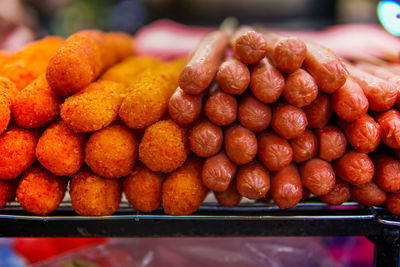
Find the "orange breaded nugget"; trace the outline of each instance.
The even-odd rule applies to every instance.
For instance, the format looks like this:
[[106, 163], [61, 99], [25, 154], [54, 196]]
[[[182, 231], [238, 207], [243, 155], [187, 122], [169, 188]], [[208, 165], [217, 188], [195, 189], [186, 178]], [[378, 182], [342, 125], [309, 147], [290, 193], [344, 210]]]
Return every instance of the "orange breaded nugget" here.
[[43, 126], [57, 118], [59, 114], [59, 105], [61, 104], [61, 100], [51, 89], [48, 84], [44, 73], [36, 79], [17, 94], [12, 105], [12, 111], [15, 121], [20, 127], [29, 128], [34, 128]]
[[129, 57], [120, 63], [116, 64], [111, 67], [101, 76], [99, 80], [107, 80], [117, 82], [123, 84], [124, 86], [128, 86], [135, 80], [136, 76], [143, 72], [147, 69], [156, 67], [160, 63], [159, 60], [153, 57]]
[[161, 119], [167, 110], [169, 99], [174, 92], [177, 86], [177, 79], [174, 80], [174, 70], [171, 63], [170, 65], [162, 64], [155, 69], [148, 70], [140, 74], [128, 88], [128, 93], [126, 97], [123, 101], [118, 114], [128, 127], [136, 129], [141, 129], [151, 125]]
[[134, 51], [133, 40], [132, 36], [126, 33], [120, 32], [107, 32], [109, 33], [105, 33], [104, 39], [106, 47], [106, 51], [111, 51], [114, 55], [116, 62], [123, 60], [125, 58], [130, 56], [134, 54]]
[[46, 73], [47, 80], [52, 89], [59, 95], [66, 97], [70, 96], [87, 86], [97, 78], [101, 72], [118, 61], [123, 57], [133, 55], [133, 50], [126, 49], [125, 38], [117, 38], [116, 42], [112, 42], [112, 36], [107, 38], [107, 34], [96, 30], [86, 30], [74, 34], [69, 37], [56, 52], [49, 62]]
[[190, 158], [181, 168], [169, 174], [164, 182], [162, 186], [162, 199], [164, 212], [171, 215], [187, 215], [196, 211], [201, 205], [208, 191], [208, 190], [203, 184], [201, 178], [201, 171], [202, 163], [200, 159], [194, 158]]
[[62, 118], [70, 129], [76, 132], [90, 132], [102, 129], [116, 120], [120, 106], [125, 95], [125, 87], [121, 84], [109, 81], [98, 81], [91, 84], [76, 94], [66, 99], [60, 108], [60, 113]]
[[146, 212], [150, 212], [156, 209], [160, 206], [161, 200], [161, 195], [162, 183], [164, 179], [164, 175], [159, 172], [154, 172], [150, 170], [142, 164], [138, 164], [133, 173], [124, 179], [123, 184], [123, 189], [126, 197], [131, 205], [139, 211]]
[[61, 46], [63, 39], [55, 36], [49, 36], [39, 40], [28, 44], [24, 49], [13, 54], [1, 68], [0, 66], [0, 76], [4, 76], [8, 78], [16, 84], [18, 90], [22, 90], [24, 88], [34, 80], [41, 74], [45, 72], [46, 70], [49, 59], [53, 56], [54, 52]]
[[15, 85], [12, 81], [7, 78], [3, 77], [0, 77], [0, 134], [2, 134], [6, 129], [11, 119], [11, 105], [14, 100], [15, 96], [18, 92]]
[[105, 128], [92, 134], [85, 147], [85, 161], [94, 173], [107, 178], [117, 178], [128, 175], [134, 167], [137, 161], [138, 145], [138, 141], [132, 130], [125, 126], [116, 124]]
[[35, 130], [22, 129], [14, 126], [12, 126], [0, 136], [0, 179], [12, 179], [16, 178], [35, 161], [35, 150], [37, 142], [39, 136], [39, 132]]
[[163, 120], [165, 121], [160, 121], [152, 125], [146, 129], [139, 146], [139, 158], [147, 167], [153, 171], [170, 172], [180, 167], [186, 160], [188, 153], [188, 140], [186, 131], [174, 122], [170, 120]]
[[112, 215], [117, 209], [121, 200], [122, 188], [120, 180], [116, 179], [108, 179], [98, 176], [86, 168], [84, 168], [70, 179], [70, 191], [69, 191], [72, 203], [72, 206], [79, 215], [88, 216], [101, 216]]
[[62, 120], [58, 120], [46, 128], [42, 135], [39, 139], [36, 148], [36, 156], [39, 162], [48, 170], [54, 174], [61, 176], [65, 175], [67, 176], [75, 174], [79, 170], [83, 163], [84, 155], [84, 149], [85, 135], [83, 134], [76, 133], [69, 129]]
[[16, 192], [18, 185], [18, 179], [13, 179], [9, 180], [0, 180], [0, 208], [2, 208], [7, 202], [11, 202], [15, 200]]
[[51, 212], [57, 208], [63, 199], [65, 194], [68, 181], [67, 177], [59, 177], [51, 173], [40, 165], [34, 165], [23, 173], [23, 175], [19, 183], [16, 195], [18, 201], [24, 210], [28, 212], [43, 215]]

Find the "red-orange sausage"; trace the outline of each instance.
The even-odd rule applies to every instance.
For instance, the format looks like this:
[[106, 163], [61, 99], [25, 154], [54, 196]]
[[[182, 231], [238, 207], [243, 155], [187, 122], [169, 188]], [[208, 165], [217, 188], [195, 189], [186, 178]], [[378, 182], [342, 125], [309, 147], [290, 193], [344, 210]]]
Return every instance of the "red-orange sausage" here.
[[350, 72], [352, 78], [359, 84], [367, 98], [369, 103], [369, 109], [379, 112], [380, 111], [384, 111], [390, 109], [395, 104], [398, 95], [398, 91], [394, 85], [388, 82], [370, 74], [356, 67], [352, 66], [349, 63], [347, 66]]
[[307, 52], [306, 46], [303, 41], [295, 37], [289, 37], [274, 33], [270, 32], [265, 32], [264, 36], [268, 44], [267, 49], [267, 56], [276, 67], [281, 71], [291, 73], [295, 71], [301, 67], [306, 56]]
[[376, 123], [373, 118], [368, 115], [369, 114], [365, 114], [360, 118], [351, 123], [347, 123], [342, 120], [338, 119], [337, 122], [338, 125], [345, 134], [347, 139], [352, 146], [358, 151], [364, 153], [369, 153], [375, 150], [379, 144], [381, 137], [381, 130], [379, 124]]
[[345, 65], [341, 59], [331, 50], [321, 45], [314, 43], [306, 42], [307, 52], [303, 65], [306, 69], [315, 79], [318, 85], [321, 90], [327, 93], [334, 93], [338, 89], [343, 86], [348, 76], [348, 71]]
[[263, 35], [255, 31], [250, 27], [246, 26], [242, 26], [234, 33], [232, 37], [231, 44], [235, 57], [242, 61], [243, 63], [248, 64], [256, 64], [266, 56], [267, 50], [267, 43]]
[[228, 125], [232, 123], [236, 120], [237, 116], [237, 101], [235, 97], [222, 91], [218, 91], [207, 99], [204, 109], [205, 113], [209, 120], [217, 125], [222, 126]]
[[267, 58], [264, 59], [254, 66], [251, 72], [250, 88], [254, 96], [262, 102], [265, 103], [273, 103], [279, 98], [283, 91], [284, 87], [284, 79], [281, 73], [271, 64]]
[[390, 65], [382, 66], [375, 65], [367, 63], [364, 63], [360, 64], [355, 65], [362, 70], [367, 72], [388, 82], [393, 84], [397, 89], [398, 91], [398, 95], [396, 103], [396, 107], [400, 109], [400, 73], [396, 74], [390, 71]]
[[363, 205], [368, 206], [377, 206], [382, 204], [386, 199], [386, 193], [378, 187], [374, 181], [367, 182], [369, 183], [355, 186], [354, 184], [351, 188], [352, 196], [353, 199]]
[[336, 177], [333, 169], [330, 163], [318, 158], [314, 158], [300, 165], [301, 178], [303, 186], [307, 188], [311, 193], [318, 196], [328, 194], [334, 188], [335, 184]]
[[292, 73], [286, 77], [284, 90], [283, 94], [286, 100], [291, 104], [299, 108], [310, 104], [317, 98], [318, 92], [318, 87], [315, 80], [309, 73], [302, 69], [298, 69], [298, 70]]
[[297, 107], [287, 104], [281, 103], [283, 104], [278, 104], [274, 106], [271, 125], [274, 131], [284, 138], [287, 139], [291, 139], [296, 137], [302, 134], [305, 130], [307, 126], [307, 120], [305, 112], [301, 109]]
[[228, 44], [228, 38], [225, 32], [221, 31], [214, 31], [207, 34], [198, 45], [191, 58], [180, 74], [178, 82], [183, 91], [189, 94], [200, 94], [210, 85], [213, 80], [225, 53], [225, 50]]
[[250, 72], [247, 66], [238, 60], [234, 59], [228, 59], [222, 63], [218, 70], [217, 75], [217, 79], [222, 89], [226, 92], [230, 94], [240, 95], [246, 90], [250, 82]]
[[223, 141], [223, 133], [220, 127], [217, 126], [206, 120], [198, 122], [192, 129], [189, 137], [190, 143], [190, 148], [194, 153], [200, 157], [209, 157], [214, 155], [220, 151]]
[[318, 142], [316, 137], [312, 131], [308, 129], [306, 129], [302, 134], [297, 137], [290, 140], [290, 143], [293, 150], [293, 160], [298, 163], [301, 162], [308, 160], [312, 158], [317, 154], [318, 148]]
[[237, 175], [237, 179], [236, 186], [239, 193], [243, 196], [250, 199], [259, 199], [265, 197], [270, 188], [270, 175], [267, 169], [258, 162], [254, 161], [246, 165], [239, 167]]
[[400, 149], [400, 112], [396, 109], [391, 109], [389, 110], [376, 115], [375, 118], [381, 129], [381, 136], [383, 143], [384, 143], [390, 147], [396, 149]]
[[319, 146], [319, 156], [320, 158], [329, 162], [336, 159], [340, 158], [345, 152], [347, 144], [347, 141], [344, 135], [336, 126], [332, 125], [328, 125], [323, 128], [319, 129], [315, 131], [318, 138]]
[[293, 156], [293, 151], [288, 141], [269, 130], [263, 132], [258, 135], [258, 157], [265, 167], [272, 171], [278, 171], [284, 168], [289, 165], [292, 160]]
[[251, 131], [245, 128], [240, 125], [234, 125], [226, 129], [224, 136], [224, 145], [225, 151], [227, 155], [235, 164], [239, 165], [243, 165], [248, 163], [253, 160], [257, 153], [258, 148], [256, 135]]
[[303, 196], [302, 189], [302, 185], [299, 172], [295, 164], [290, 164], [281, 170], [272, 174], [271, 183], [271, 193], [274, 201], [280, 209], [285, 209], [293, 207], [299, 203]]
[[241, 124], [245, 127], [255, 132], [259, 132], [265, 130], [269, 125], [271, 121], [272, 114], [271, 109], [268, 104], [263, 103], [257, 99], [252, 95], [247, 95], [239, 102], [238, 118]]
[[306, 115], [308, 123], [308, 126], [312, 128], [321, 128], [325, 126], [328, 122], [332, 114], [332, 108], [331, 104], [330, 99], [327, 95], [320, 91], [319, 92], [317, 97], [310, 105], [303, 107], [303, 109]]
[[371, 160], [368, 155], [364, 153], [358, 152], [352, 149], [348, 149], [341, 159], [336, 160], [333, 164], [336, 175], [346, 181], [354, 185], [359, 185], [367, 183], [371, 181], [374, 175], [374, 166]]
[[398, 192], [396, 193], [389, 193], [385, 202], [385, 205], [389, 212], [394, 213], [392, 214], [400, 215], [400, 193]]
[[201, 112], [204, 94], [192, 95], [185, 93], [179, 86], [169, 100], [168, 105], [168, 112], [172, 119], [179, 124], [189, 124], [197, 120]]
[[368, 111], [369, 105], [368, 100], [360, 86], [350, 77], [346, 81], [344, 85], [337, 90], [332, 96], [332, 106], [335, 111], [340, 118], [348, 122], [351, 122], [359, 118]]
[[338, 178], [336, 181], [335, 186], [332, 191], [331, 190], [328, 194], [319, 196], [319, 198], [321, 201], [330, 205], [340, 205], [345, 202], [349, 200], [351, 196], [351, 190], [350, 185], [346, 182]]
[[233, 180], [229, 185], [228, 189], [222, 192], [213, 192], [215, 197], [219, 204], [223, 206], [230, 207], [235, 206], [241, 202], [242, 197], [239, 193], [236, 187], [236, 180]]
[[386, 192], [395, 192], [400, 190], [400, 162], [396, 159], [388, 155], [382, 154], [376, 154], [371, 156], [374, 164], [375, 168], [374, 180], [379, 187]]
[[211, 157], [207, 158], [204, 164], [202, 169], [201, 176], [203, 183], [206, 187], [214, 191], [221, 192], [226, 190], [231, 182], [235, 176], [237, 168], [235, 164], [229, 160], [229, 158], [225, 154], [223, 150], [219, 153]]

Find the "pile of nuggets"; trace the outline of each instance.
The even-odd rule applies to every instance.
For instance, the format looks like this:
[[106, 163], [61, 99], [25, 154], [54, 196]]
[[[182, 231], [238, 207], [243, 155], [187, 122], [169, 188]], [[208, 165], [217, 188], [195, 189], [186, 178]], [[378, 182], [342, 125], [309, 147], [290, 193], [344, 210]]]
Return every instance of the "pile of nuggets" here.
[[[11, 55], [0, 53], [0, 207], [16, 198], [24, 210], [30, 213], [45, 215], [56, 209], [64, 198], [69, 183], [69, 192], [74, 210], [80, 215], [101, 216], [113, 214], [119, 206], [123, 190], [130, 203], [139, 211], [148, 212], [160, 207], [163, 191], [165, 196], [164, 202], [170, 202], [170, 207], [164, 208], [174, 214], [193, 213], [203, 200], [207, 191], [201, 182], [198, 172], [202, 162], [196, 158], [186, 161], [189, 152], [186, 130], [165, 117], [169, 99], [178, 86], [178, 77], [186, 62], [184, 58], [166, 61], [150, 57], [139, 57], [134, 55], [133, 38], [128, 34], [113, 32], [107, 33], [95, 30], [86, 30], [74, 34], [65, 40], [53, 35], [27, 45], [23, 50]], [[194, 200], [196, 204], [184, 201], [183, 207], [175, 205], [191, 195], [191, 191], [201, 187], [202, 193]], [[168, 183], [163, 184], [167, 171], [170, 177]]]
[[[95, 30], [80, 31], [65, 40], [51, 36], [28, 45], [25, 49], [10, 56], [0, 54], [0, 206], [16, 198], [26, 212], [45, 215], [55, 210], [64, 198], [68, 185], [73, 208], [78, 214], [86, 216], [107, 216], [116, 212], [123, 193], [132, 206], [141, 212], [151, 212], [162, 205], [165, 214], [184, 215], [194, 213], [201, 205], [210, 189], [221, 206], [235, 206], [244, 198], [262, 201], [273, 201], [281, 209], [291, 208], [313, 195], [326, 204], [339, 205], [351, 198], [366, 206], [385, 205], [391, 213], [400, 214], [400, 75], [400, 65], [387, 64], [380, 66], [346, 63], [328, 48], [292, 37], [245, 27], [241, 27], [233, 32], [221, 30], [209, 32], [202, 40], [188, 61], [183, 58], [166, 61], [151, 57], [135, 56], [132, 37], [122, 33], [106, 33]], [[388, 70], [397, 67], [397, 73]]]

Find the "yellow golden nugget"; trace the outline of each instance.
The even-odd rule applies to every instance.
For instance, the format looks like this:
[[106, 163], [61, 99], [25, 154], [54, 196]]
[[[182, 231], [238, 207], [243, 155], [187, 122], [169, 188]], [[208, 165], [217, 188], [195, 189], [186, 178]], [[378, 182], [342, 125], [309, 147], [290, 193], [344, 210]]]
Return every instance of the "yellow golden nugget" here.
[[176, 62], [167, 62], [169, 63], [160, 64], [157, 68], [147, 70], [136, 77], [135, 81], [127, 89], [128, 94], [124, 100], [119, 111], [120, 116], [127, 126], [136, 129], [142, 129], [160, 120], [167, 111], [168, 101], [178, 85], [177, 80], [177, 74], [182, 69], [181, 64], [177, 64]]
[[134, 57], [134, 56], [126, 59], [120, 63], [116, 64], [111, 67], [101, 76], [99, 80], [107, 80], [117, 82], [122, 84], [128, 86], [132, 83], [137, 75], [141, 73], [147, 69], [156, 67], [161, 62], [157, 59], [152, 57]]

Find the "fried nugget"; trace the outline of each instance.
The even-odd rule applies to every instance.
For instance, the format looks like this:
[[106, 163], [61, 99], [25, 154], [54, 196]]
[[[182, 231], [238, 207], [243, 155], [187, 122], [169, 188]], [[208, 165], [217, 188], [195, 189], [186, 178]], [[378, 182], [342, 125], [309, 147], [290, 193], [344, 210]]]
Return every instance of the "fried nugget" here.
[[174, 122], [170, 120], [163, 120], [165, 121], [160, 121], [152, 125], [146, 129], [139, 146], [139, 158], [147, 167], [153, 171], [170, 172], [180, 167], [185, 161], [189, 152], [188, 147], [188, 140], [186, 131]]
[[131, 128], [138, 129], [143, 129], [158, 121], [163, 117], [167, 110], [169, 100], [177, 87], [177, 81], [175, 73], [179, 66], [179, 65], [174, 68], [172, 63], [167, 64], [160, 64], [157, 68], [146, 71], [137, 76], [135, 80], [127, 89], [128, 92], [126, 97], [123, 101], [119, 111], [119, 115], [126, 125]]
[[5, 77], [0, 77], [0, 134], [2, 134], [6, 129], [11, 119], [11, 106], [16, 94], [18, 93], [16, 86], [12, 81]]
[[12, 105], [12, 111], [15, 121], [20, 127], [29, 128], [34, 128], [43, 126], [57, 118], [59, 114], [59, 105], [61, 104], [61, 100], [51, 89], [48, 84], [44, 73], [36, 79], [17, 94]]
[[120, 180], [116, 179], [109, 179], [103, 178], [93, 173], [88, 168], [84, 168], [73, 176], [70, 181], [70, 195], [72, 203], [72, 206], [79, 215], [88, 216], [103, 216], [112, 215], [117, 209], [121, 200], [122, 188]]
[[69, 129], [62, 120], [58, 120], [46, 128], [42, 135], [39, 139], [36, 148], [36, 156], [39, 162], [48, 170], [54, 174], [61, 176], [64, 175], [68, 176], [74, 174], [79, 170], [83, 163], [84, 155], [84, 143], [87, 137], [83, 134], [76, 133]]
[[65, 194], [68, 181], [67, 177], [60, 177], [53, 174], [48, 171], [40, 165], [35, 165], [25, 171], [19, 183], [16, 195], [18, 201], [24, 210], [28, 212], [43, 215], [50, 213], [57, 208], [63, 199]]
[[15, 126], [11, 127], [0, 136], [0, 179], [12, 179], [16, 178], [35, 161], [35, 150], [36, 146], [39, 136], [39, 130], [31, 130], [19, 128]]
[[172, 215], [187, 215], [196, 211], [201, 205], [208, 191], [208, 190], [203, 184], [201, 178], [201, 171], [202, 163], [200, 159], [194, 158], [190, 158], [182, 167], [168, 175], [162, 186], [162, 200], [165, 213]]
[[150, 212], [156, 209], [160, 206], [161, 200], [161, 195], [162, 183], [164, 179], [164, 175], [159, 172], [154, 172], [150, 170], [142, 164], [138, 164], [133, 173], [124, 179], [123, 184], [123, 190], [127, 199], [131, 205], [139, 211], [146, 212]]
[[94, 173], [107, 178], [117, 178], [128, 175], [131, 172], [135, 165], [137, 160], [138, 146], [138, 141], [133, 131], [125, 126], [116, 124], [105, 128], [92, 134], [85, 147], [85, 161]]
[[70, 129], [76, 132], [90, 132], [99, 130], [109, 125], [116, 120], [120, 106], [125, 95], [125, 87], [121, 84], [110, 81], [104, 81], [106, 80], [92, 83], [80, 92], [66, 99], [60, 108], [60, 113], [62, 118]]
[[18, 185], [18, 179], [12, 179], [8, 180], [0, 180], [0, 208], [2, 208], [7, 202], [11, 202], [15, 200], [16, 192]]
[[24, 49], [13, 54], [0, 68], [0, 76], [5, 76], [15, 83], [18, 90], [22, 90], [24, 88], [34, 80], [41, 74], [45, 72], [46, 70], [49, 59], [53, 56], [54, 52], [61, 46], [63, 39], [55, 36], [49, 36], [39, 40], [28, 44]]

